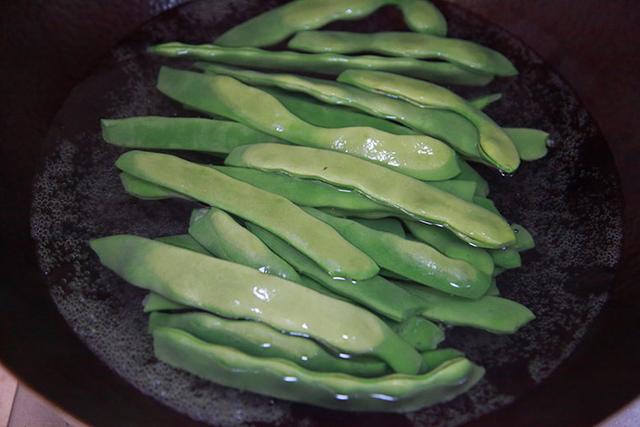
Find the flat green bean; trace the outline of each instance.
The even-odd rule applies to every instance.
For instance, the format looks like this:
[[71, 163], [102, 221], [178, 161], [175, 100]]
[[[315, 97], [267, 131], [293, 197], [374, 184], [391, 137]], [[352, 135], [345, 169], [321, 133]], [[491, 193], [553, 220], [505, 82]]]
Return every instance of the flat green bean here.
[[535, 242], [530, 232], [526, 228], [521, 225], [513, 223], [511, 226], [516, 236], [516, 244], [512, 247], [520, 252], [532, 249], [535, 247]]
[[472, 181], [476, 183], [476, 196], [486, 197], [489, 193], [490, 189], [487, 181], [471, 166], [464, 160], [460, 159], [459, 163], [460, 173], [456, 178], [458, 180], [463, 180]]
[[481, 329], [497, 334], [511, 334], [516, 332], [519, 328], [533, 320], [535, 316], [528, 308], [514, 301], [494, 296], [485, 296], [476, 300], [471, 300], [448, 295], [423, 286], [407, 283], [395, 282], [424, 303], [425, 307], [420, 314], [429, 319], [456, 326], [466, 326]]
[[126, 192], [135, 197], [144, 200], [161, 200], [171, 198], [179, 198], [188, 200], [192, 200], [190, 198], [180, 193], [138, 178], [123, 171], [120, 175], [121, 182]]
[[311, 54], [286, 51], [269, 51], [249, 47], [243, 48], [229, 48], [213, 45], [194, 45], [172, 42], [149, 47], [149, 52], [158, 55], [173, 58], [187, 58], [231, 65], [270, 70], [277, 70], [295, 72], [307, 72], [335, 76], [348, 69], [377, 69], [441, 83], [472, 86], [483, 86], [487, 84], [493, 79], [492, 75], [475, 72], [452, 63], [419, 60], [412, 58], [395, 58], [371, 55], [351, 56], [327, 53]]
[[192, 237], [188, 234], [184, 234], [180, 235], [175, 235], [159, 237], [154, 240], [168, 244], [185, 249], [191, 250], [205, 255], [211, 255], [211, 253], [197, 241]]
[[356, 219], [355, 221], [363, 225], [376, 230], [391, 233], [401, 238], [406, 238], [406, 234], [402, 225], [397, 219], [393, 218], [385, 218], [381, 219], [372, 220], [368, 219]]
[[192, 163], [171, 155], [136, 151], [131, 151], [120, 156], [116, 164], [119, 169], [139, 178], [181, 193], [207, 204], [218, 208], [260, 225], [280, 236], [311, 258], [332, 275], [357, 279], [364, 279], [376, 275], [379, 269], [370, 258], [343, 239], [335, 230], [304, 212], [298, 207], [283, 197], [270, 193], [234, 179], [209, 167]]
[[493, 93], [495, 94], [490, 94], [476, 97], [469, 100], [468, 102], [474, 107], [479, 110], [483, 110], [492, 104], [498, 101], [502, 98], [502, 93]]
[[421, 363], [419, 354], [399, 337], [381, 320], [366, 310], [323, 295], [299, 285], [274, 276], [263, 274], [254, 269], [148, 239], [129, 235], [121, 235], [92, 240], [91, 247], [98, 255], [102, 263], [132, 285], [156, 292], [174, 301], [229, 318], [256, 320], [291, 334], [311, 337], [338, 351], [353, 355], [370, 355], [380, 357], [396, 372], [417, 373]]
[[457, 151], [466, 157], [481, 159], [478, 149], [478, 133], [475, 126], [468, 120], [454, 112], [438, 109], [425, 109], [401, 100], [363, 90], [356, 87], [331, 81], [316, 79], [288, 74], [272, 74], [240, 69], [216, 64], [197, 63], [194, 65], [208, 73], [219, 74], [230, 76], [249, 84], [263, 86], [274, 86], [285, 90], [304, 93], [326, 103], [351, 107], [380, 118], [392, 120], [405, 125], [422, 133], [446, 142]]
[[166, 298], [161, 295], [154, 292], [150, 292], [143, 300], [144, 313], [149, 313], [161, 311], [174, 311], [187, 310], [191, 309], [189, 306], [175, 302]]
[[490, 251], [491, 256], [496, 266], [506, 269], [513, 269], [521, 267], [522, 265], [521, 257], [518, 251], [512, 248], [508, 248], [500, 250], [494, 250]]
[[463, 353], [455, 349], [445, 348], [446, 349], [441, 349], [430, 351], [423, 353], [423, 363], [422, 368], [423, 372], [428, 372], [440, 366], [444, 363], [450, 360], [462, 357], [464, 357]]
[[111, 144], [128, 148], [174, 150], [189, 150], [208, 153], [229, 153], [234, 147], [259, 142], [282, 142], [279, 138], [255, 130], [239, 123], [199, 118], [187, 118], [147, 116], [113, 120], [101, 120], [102, 136], [105, 141]]
[[429, 136], [401, 136], [382, 132], [372, 128], [358, 127], [331, 129], [314, 126], [303, 121], [291, 113], [276, 99], [264, 91], [252, 87], [232, 78], [220, 75], [214, 76], [172, 69], [164, 67], [160, 71], [157, 87], [162, 92], [175, 100], [234, 119], [260, 130], [277, 136], [295, 144], [307, 145], [323, 149], [340, 151], [372, 161], [421, 179], [447, 179], [459, 173], [455, 152], [445, 144]]
[[393, 32], [359, 33], [336, 31], [304, 31], [296, 34], [287, 44], [290, 49], [313, 53], [355, 54], [362, 53], [372, 53], [395, 57], [407, 57], [421, 59], [443, 60], [478, 72], [500, 76], [512, 76], [517, 75], [517, 71], [511, 62], [502, 54], [491, 49], [469, 41], [408, 32]]
[[494, 266], [494, 262], [491, 256], [486, 250], [472, 246], [462, 241], [447, 230], [439, 227], [405, 219], [404, 223], [415, 238], [433, 247], [448, 257], [464, 261], [470, 264], [485, 274], [489, 276], [493, 275]]
[[438, 326], [429, 320], [419, 316], [414, 316], [392, 326], [392, 329], [404, 340], [414, 347], [418, 351], [423, 352], [429, 350], [434, 350], [443, 341], [445, 336], [443, 330]]
[[304, 147], [287, 146], [276, 144], [258, 144], [236, 148], [225, 160], [226, 165], [257, 168], [262, 170], [282, 172], [301, 177], [317, 179], [343, 187], [355, 189], [373, 200], [396, 209], [419, 220], [441, 225], [447, 228], [465, 240], [472, 242], [477, 246], [489, 248], [499, 248], [511, 245], [515, 242], [515, 236], [508, 224], [499, 216], [478, 206], [455, 197], [420, 181], [366, 161], [339, 153]]
[[468, 103], [467, 101], [446, 88], [427, 82], [394, 74], [376, 71], [358, 70], [347, 70], [338, 76], [338, 81], [377, 93], [381, 93], [402, 99], [406, 101], [425, 108], [439, 108], [453, 111], [463, 116], [475, 125], [479, 135], [478, 150], [484, 160], [498, 168], [509, 173], [514, 172], [520, 164], [520, 157], [514, 144], [507, 133], [488, 116]]
[[270, 274], [295, 282], [299, 282], [300, 278], [296, 271], [287, 263], [275, 254], [259, 239], [239, 224], [229, 215], [223, 211], [215, 208], [197, 209], [193, 211], [189, 228], [189, 234], [216, 257], [250, 267], [254, 268], [263, 273]]
[[549, 138], [549, 133], [540, 130], [524, 128], [508, 128], [504, 130], [510, 137], [514, 143], [521, 159], [527, 161], [533, 161], [545, 157], [548, 151], [547, 143]]
[[411, 411], [449, 400], [466, 391], [478, 382], [484, 374], [484, 369], [477, 366], [465, 358], [457, 358], [444, 363], [434, 370], [422, 375], [403, 375], [397, 374], [376, 378], [361, 378], [339, 373], [329, 373], [309, 371], [283, 359], [254, 357], [227, 347], [206, 343], [183, 331], [167, 328], [159, 328], [154, 331], [154, 350], [158, 359], [172, 366], [186, 370], [200, 377], [222, 385], [283, 399], [295, 401], [338, 410], [388, 412], [400, 412]]
[[332, 278], [324, 272], [308, 258], [281, 239], [266, 230], [252, 224], [248, 224], [248, 228], [272, 250], [292, 265], [302, 275], [310, 277], [332, 292], [347, 298], [363, 306], [388, 318], [399, 322], [420, 311], [422, 306], [409, 294], [392, 283], [379, 276], [363, 281], [350, 281], [338, 278]]
[[278, 358], [288, 360], [306, 369], [322, 372], [340, 372], [356, 376], [367, 377], [381, 376], [389, 372], [384, 362], [373, 360], [341, 359], [331, 354], [311, 339], [283, 334], [267, 325], [252, 321], [227, 319], [208, 313], [199, 312], [176, 314], [155, 313], [151, 314], [149, 321], [149, 329], [151, 333], [160, 328], [171, 328], [184, 331], [207, 343], [230, 347], [252, 356], [267, 358]]
[[328, 224], [338, 231], [344, 238], [362, 250], [368, 255], [381, 267], [421, 284], [450, 294], [473, 299], [478, 298], [485, 294], [486, 290], [490, 284], [490, 275], [481, 272], [467, 262], [446, 257], [430, 246], [421, 242], [408, 240], [391, 233], [375, 230], [351, 220], [332, 216], [312, 208], [305, 208], [305, 211]]
[[298, 31], [320, 28], [329, 23], [338, 20], [356, 20], [361, 19], [371, 14], [381, 7], [387, 5], [394, 5], [400, 8], [407, 25], [411, 30], [419, 32], [445, 36], [447, 31], [447, 24], [445, 19], [437, 8], [427, 0], [351, 0], [347, 2], [328, 0], [296, 0], [270, 10], [252, 18], [230, 29], [215, 40], [217, 45], [232, 47], [263, 47], [272, 45], [284, 40]]

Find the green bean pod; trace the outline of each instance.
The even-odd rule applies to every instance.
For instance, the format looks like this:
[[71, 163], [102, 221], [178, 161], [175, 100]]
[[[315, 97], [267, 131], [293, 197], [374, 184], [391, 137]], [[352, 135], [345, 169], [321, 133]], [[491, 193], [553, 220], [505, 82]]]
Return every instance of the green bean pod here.
[[[417, 132], [409, 128], [385, 119], [359, 112], [351, 108], [338, 105], [324, 103], [302, 93], [292, 93], [276, 87], [266, 86], [262, 89], [269, 93], [277, 99], [291, 112], [303, 120], [316, 126], [331, 128], [335, 128], [361, 126], [371, 127], [386, 132], [398, 135], [417, 135]], [[242, 78], [237, 78], [242, 81]]]
[[492, 104], [502, 99], [502, 93], [493, 93], [495, 94], [490, 94], [476, 97], [469, 100], [468, 101], [473, 107], [479, 110], [483, 110]]
[[450, 294], [473, 299], [483, 296], [490, 284], [490, 275], [481, 272], [467, 262], [446, 257], [432, 247], [421, 242], [405, 239], [391, 233], [375, 230], [351, 220], [332, 216], [312, 208], [305, 208], [305, 211], [328, 224], [338, 231], [344, 238], [365, 252], [381, 267], [421, 284]]
[[154, 292], [149, 292], [143, 301], [143, 309], [144, 313], [150, 313], [164, 311], [170, 311], [168, 312], [177, 311], [188, 310], [193, 308], [186, 305], [175, 302], [166, 298], [161, 295]]
[[378, 231], [390, 233], [395, 235], [401, 238], [406, 238], [406, 234], [401, 222], [394, 218], [384, 218], [375, 220], [367, 219], [356, 219], [355, 221], [362, 225], [363, 225]]
[[162, 243], [169, 244], [181, 248], [191, 250], [198, 253], [206, 255], [212, 255], [209, 251], [196, 240], [188, 234], [184, 234], [182, 235], [175, 235], [159, 237], [154, 240], [158, 241]]
[[429, 350], [433, 350], [444, 340], [445, 336], [443, 330], [438, 326], [424, 317], [417, 316], [413, 316], [399, 323], [391, 325], [392, 329], [404, 340], [414, 347], [418, 351], [423, 352]]
[[395, 282], [422, 301], [426, 306], [420, 314], [429, 319], [456, 326], [466, 326], [485, 330], [495, 334], [511, 334], [534, 319], [535, 315], [526, 307], [514, 301], [494, 296], [485, 296], [476, 300], [471, 300], [448, 295], [423, 286], [407, 283]]
[[342, 359], [331, 354], [315, 342], [306, 338], [283, 334], [267, 325], [252, 321], [225, 319], [209, 313], [196, 312], [177, 314], [168, 314], [154, 312], [149, 319], [149, 329], [151, 333], [160, 328], [171, 328], [184, 331], [207, 343], [230, 347], [252, 356], [266, 358], [278, 358], [288, 360], [306, 369], [322, 372], [340, 372], [361, 377], [377, 377], [388, 373], [388, 367], [381, 361], [374, 360]]
[[535, 248], [535, 242], [530, 232], [526, 228], [521, 225], [513, 223], [511, 226], [516, 236], [516, 244], [512, 247], [520, 252], [529, 250]]
[[340, 373], [329, 373], [309, 371], [286, 360], [251, 356], [229, 347], [206, 343], [183, 331], [167, 328], [158, 328], [153, 333], [155, 355], [163, 362], [219, 384], [282, 399], [300, 402], [337, 410], [387, 412], [400, 412], [413, 411], [434, 404], [450, 400], [468, 390], [482, 378], [485, 371], [465, 358], [457, 358], [444, 363], [434, 370], [420, 375], [405, 375], [395, 374], [377, 378], [360, 378]]
[[339, 278], [333, 278], [321, 270], [315, 263], [281, 239], [264, 229], [249, 223], [248, 228], [272, 250], [292, 265], [300, 274], [312, 278], [332, 292], [342, 296], [388, 318], [399, 322], [420, 311], [422, 307], [414, 298], [402, 289], [379, 276], [363, 281], [350, 281]]
[[407, 32], [358, 33], [337, 31], [304, 31], [296, 34], [287, 44], [290, 49], [313, 53], [355, 54], [367, 52], [395, 57], [405, 57], [423, 59], [443, 60], [472, 70], [481, 73], [500, 76], [514, 76], [518, 73], [512, 63], [503, 55], [491, 49], [469, 41]]
[[472, 246], [462, 241], [447, 230], [442, 228], [410, 220], [405, 219], [404, 223], [415, 238], [433, 247], [448, 257], [464, 261], [472, 265], [480, 271], [489, 276], [493, 275], [494, 263], [492, 257], [486, 250]]
[[451, 63], [425, 61], [412, 58], [394, 58], [370, 55], [356, 56], [341, 55], [328, 53], [314, 54], [301, 53], [288, 51], [269, 51], [249, 47], [245, 48], [229, 48], [213, 45], [194, 45], [172, 42], [149, 47], [149, 52], [162, 56], [173, 58], [187, 58], [231, 65], [270, 70], [275, 70], [295, 72], [307, 72], [335, 76], [348, 69], [373, 69], [391, 72], [445, 84], [452, 84], [472, 86], [483, 86], [487, 84], [494, 78], [491, 74], [478, 73]]
[[457, 350], [448, 348], [434, 350], [423, 353], [423, 363], [422, 368], [423, 372], [428, 372], [440, 366], [444, 363], [450, 360], [462, 357], [464, 357], [463, 353]]
[[208, 73], [227, 75], [249, 84], [263, 86], [274, 86], [285, 90], [304, 93], [326, 103], [351, 107], [377, 117], [392, 120], [405, 125], [422, 133], [444, 141], [465, 157], [481, 159], [478, 149], [478, 133], [476, 127], [468, 120], [454, 112], [438, 109], [425, 109], [401, 100], [363, 90], [356, 87], [331, 81], [316, 79], [288, 74], [271, 74], [214, 64], [197, 63], [194, 65]]
[[393, 208], [418, 220], [440, 225], [449, 229], [465, 240], [473, 243], [477, 246], [489, 248], [501, 248], [515, 243], [515, 236], [508, 224], [498, 215], [430, 186], [426, 183], [363, 160], [335, 152], [304, 147], [287, 146], [276, 144], [258, 144], [236, 148], [225, 160], [226, 165], [249, 167], [274, 172], [282, 172], [301, 177], [317, 179], [336, 185], [357, 190], [373, 200]]
[[287, 263], [275, 254], [260, 240], [239, 224], [229, 215], [223, 211], [213, 208], [207, 209], [197, 209], [193, 211], [189, 228], [189, 234], [216, 257], [250, 267], [254, 268], [263, 273], [270, 274], [295, 282], [299, 282], [300, 278], [296, 271]]
[[124, 172], [120, 174], [121, 182], [126, 192], [135, 197], [144, 200], [160, 200], [172, 198], [178, 198], [188, 200], [192, 199], [176, 191], [173, 191], [136, 177]]
[[316, 127], [301, 120], [290, 112], [272, 96], [265, 92], [247, 85], [227, 76], [213, 76], [162, 67], [157, 84], [159, 90], [173, 99], [205, 111], [215, 112], [286, 140], [295, 144], [308, 145], [318, 148], [340, 151], [372, 161], [422, 179], [446, 179], [459, 174], [456, 153], [445, 144], [427, 136], [401, 136], [385, 133], [372, 128], [358, 127], [331, 129]]
[[283, 142], [279, 138], [255, 130], [242, 124], [228, 121], [194, 118], [145, 116], [122, 119], [110, 120], [101, 119], [102, 133], [103, 139], [108, 143], [122, 147], [144, 149], [179, 150], [188, 150], [209, 153], [229, 153], [234, 147], [259, 142]]
[[545, 157], [548, 151], [547, 144], [549, 137], [548, 133], [537, 129], [519, 128], [509, 128], [504, 130], [510, 137], [514, 143], [521, 159], [527, 161], [533, 161]]
[[192, 163], [171, 155], [136, 151], [131, 151], [121, 155], [115, 165], [123, 171], [138, 178], [186, 195], [191, 198], [226, 211], [244, 219], [263, 226], [283, 238], [311, 258], [332, 275], [356, 279], [367, 279], [378, 273], [378, 267], [370, 258], [343, 239], [335, 230], [311, 216], [283, 197], [270, 193], [229, 177], [207, 166]]
[[445, 37], [447, 33], [447, 23], [445, 18], [442, 14], [430, 1], [424, 0], [400, 0], [399, 6], [402, 12], [406, 25], [413, 31], [419, 33], [425, 33]]
[[229, 318], [260, 321], [280, 330], [296, 335], [308, 336], [338, 351], [353, 355], [368, 355], [377, 356], [389, 364], [395, 372], [417, 373], [421, 364], [420, 356], [382, 321], [366, 310], [323, 295], [299, 285], [274, 276], [263, 274], [251, 268], [136, 236], [122, 235], [92, 240], [90, 245], [105, 266], [135, 286], [156, 292], [173, 301]]
[[458, 180], [463, 180], [472, 181], [476, 183], [476, 196], [485, 197], [489, 194], [490, 191], [488, 183], [476, 170], [465, 161], [461, 159], [459, 162], [460, 174], [455, 178]]
[[375, 71], [357, 70], [347, 70], [338, 77], [338, 81], [356, 86], [363, 89], [400, 98], [419, 106], [429, 108], [440, 108], [453, 111], [463, 116], [475, 125], [479, 135], [478, 150], [484, 160], [504, 171], [510, 173], [515, 171], [521, 162], [517, 149], [507, 133], [489, 117], [481, 111], [476, 109], [465, 100], [446, 88], [423, 81], [389, 73]]

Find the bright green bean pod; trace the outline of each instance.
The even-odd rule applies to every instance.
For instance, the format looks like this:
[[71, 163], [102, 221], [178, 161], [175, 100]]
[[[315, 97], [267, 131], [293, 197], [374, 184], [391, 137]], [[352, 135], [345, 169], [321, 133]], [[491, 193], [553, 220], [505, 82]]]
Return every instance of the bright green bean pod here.
[[207, 209], [197, 209], [193, 211], [189, 228], [189, 234], [216, 257], [243, 265], [254, 268], [263, 273], [274, 275], [295, 282], [299, 282], [300, 278], [296, 271], [287, 263], [275, 254], [259, 239], [235, 221], [230, 215], [219, 209], [211, 208]]
[[186, 249], [206, 255], [212, 255], [209, 251], [196, 240], [188, 234], [181, 235], [175, 235], [159, 237], [154, 240], [167, 244]]
[[500, 250], [494, 250], [490, 251], [491, 256], [496, 266], [506, 269], [511, 269], [520, 268], [522, 264], [520, 253], [516, 250], [512, 248], [508, 248]]
[[361, 279], [372, 277], [378, 272], [378, 267], [370, 258], [347, 242], [330, 227], [306, 213], [285, 198], [265, 191], [229, 177], [209, 167], [189, 162], [171, 155], [136, 151], [131, 151], [120, 156], [115, 166], [129, 174], [185, 195], [238, 216], [248, 221], [261, 225], [289, 242], [316, 262], [332, 275]]
[[213, 45], [194, 45], [172, 42], [149, 47], [149, 52], [162, 56], [173, 58], [186, 58], [238, 66], [270, 70], [276, 70], [294, 72], [307, 72], [335, 76], [348, 69], [373, 69], [386, 71], [445, 84], [452, 84], [472, 86], [483, 86], [487, 84], [493, 79], [492, 75], [475, 72], [452, 63], [424, 61], [412, 58], [395, 58], [371, 55], [351, 56], [327, 53], [311, 54], [286, 51], [271, 51], [252, 48], [229, 48]]
[[365, 210], [386, 209], [383, 206], [367, 198], [356, 191], [337, 187], [317, 180], [302, 179], [279, 173], [270, 173], [254, 169], [219, 166], [214, 166], [215, 169], [233, 178], [255, 186], [262, 189], [282, 196], [300, 206], [319, 207], [333, 207], [352, 210]]
[[506, 128], [505, 131], [514, 143], [521, 159], [527, 161], [533, 161], [545, 157], [548, 151], [547, 144], [549, 137], [548, 133], [537, 129], [519, 128]]
[[416, 219], [444, 226], [465, 240], [473, 242], [477, 246], [491, 248], [499, 248], [511, 245], [515, 242], [515, 236], [508, 224], [501, 217], [478, 206], [455, 197], [415, 179], [363, 160], [335, 152], [304, 147], [287, 146], [276, 144], [259, 144], [236, 148], [224, 162], [231, 166], [252, 167], [261, 170], [282, 172], [301, 177], [317, 179], [336, 185], [357, 190], [377, 202], [394, 208]]
[[472, 202], [477, 189], [477, 183], [471, 180], [462, 180], [456, 178], [456, 179], [441, 181], [429, 181], [428, 184], [443, 191], [467, 201]]
[[382, 132], [372, 128], [358, 127], [332, 129], [316, 127], [301, 120], [290, 112], [276, 99], [264, 91], [252, 87], [226, 76], [214, 76], [172, 69], [163, 67], [160, 72], [157, 86], [160, 91], [177, 101], [194, 106], [201, 110], [215, 112], [296, 144], [307, 145], [323, 149], [340, 151], [372, 161], [421, 179], [446, 179], [457, 175], [459, 171], [456, 153], [445, 144], [428, 136], [401, 136]]
[[336, 293], [387, 317], [398, 322], [403, 320], [420, 311], [422, 307], [415, 299], [402, 289], [379, 276], [363, 281], [348, 281], [343, 279], [330, 277], [309, 259], [281, 239], [266, 230], [252, 224], [248, 224], [249, 229], [277, 254], [291, 264], [301, 274], [312, 278], [332, 292]]
[[479, 134], [478, 150], [484, 160], [504, 171], [510, 173], [515, 171], [520, 163], [520, 158], [517, 150], [509, 135], [488, 116], [481, 111], [476, 109], [465, 100], [446, 88], [427, 82], [389, 73], [375, 71], [357, 70], [347, 70], [338, 77], [338, 81], [350, 84], [363, 89], [396, 97], [426, 108], [440, 108], [453, 111], [463, 116], [476, 126]]
[[502, 98], [502, 93], [493, 93], [495, 94], [490, 94], [476, 97], [469, 100], [468, 101], [473, 107], [479, 110], [483, 110], [492, 104], [498, 101]]
[[465, 180], [474, 181], [476, 184], [476, 196], [486, 197], [489, 193], [490, 189], [487, 181], [471, 166], [464, 160], [460, 159], [459, 163], [460, 173], [456, 178], [458, 180]]
[[299, 93], [293, 93], [274, 87], [264, 87], [263, 89], [277, 99], [291, 112], [303, 120], [316, 126], [331, 128], [335, 128], [361, 126], [371, 127], [386, 132], [398, 135], [417, 135], [417, 132], [406, 127], [388, 120], [359, 112], [351, 108], [324, 103], [317, 100], [310, 96]]
[[533, 320], [535, 316], [528, 308], [514, 301], [494, 296], [485, 296], [476, 300], [465, 299], [445, 294], [420, 285], [395, 282], [421, 300], [426, 306], [420, 314], [429, 319], [456, 326], [466, 326], [481, 329], [497, 334], [508, 334], [515, 333], [519, 328]]
[[306, 338], [283, 334], [267, 325], [253, 321], [225, 319], [209, 313], [196, 312], [179, 314], [156, 313], [151, 314], [149, 321], [149, 329], [151, 333], [160, 328], [171, 328], [184, 331], [207, 343], [230, 347], [252, 356], [267, 358], [278, 358], [288, 360], [306, 369], [322, 372], [340, 372], [356, 376], [367, 377], [377, 377], [388, 373], [388, 367], [383, 362], [374, 360], [341, 359], [329, 353], [314, 341]]
[[294, 335], [309, 336], [339, 351], [353, 355], [370, 355], [379, 357], [386, 362], [397, 372], [417, 373], [421, 362], [419, 355], [378, 318], [366, 310], [323, 295], [299, 285], [274, 276], [263, 274], [251, 268], [136, 236], [122, 235], [92, 240], [90, 245], [105, 266], [135, 286], [156, 292], [173, 301], [229, 318], [256, 320]]
[[438, 367], [444, 363], [453, 359], [464, 357], [464, 354], [458, 350], [448, 348], [442, 349], [434, 350], [423, 353], [423, 359], [422, 372], [428, 372]]
[[512, 63], [503, 55], [498, 52], [470, 41], [406, 32], [359, 33], [336, 31], [304, 31], [296, 34], [287, 44], [290, 49], [313, 53], [355, 54], [367, 52], [395, 57], [405, 57], [421, 59], [430, 59], [447, 61], [480, 73], [501, 76], [514, 76], [518, 73]]
[[478, 133], [476, 127], [468, 120], [454, 112], [438, 109], [425, 109], [407, 102], [371, 92], [340, 83], [288, 74], [272, 74], [240, 69], [216, 64], [197, 63], [194, 65], [208, 73], [227, 75], [252, 85], [277, 87], [285, 90], [304, 93], [326, 103], [345, 106], [357, 109], [374, 116], [395, 121], [420, 132], [446, 142], [457, 151], [466, 157], [481, 159], [478, 150]]
[[161, 311], [173, 311], [188, 310], [191, 308], [189, 306], [175, 302], [166, 298], [161, 295], [154, 292], [150, 292], [143, 301], [144, 313], [149, 313]]
[[392, 329], [404, 340], [413, 346], [417, 350], [421, 352], [429, 350], [433, 350], [444, 340], [445, 336], [443, 330], [438, 326], [429, 320], [419, 316], [413, 316], [399, 323], [392, 325]]
[[381, 267], [426, 286], [457, 296], [474, 299], [481, 297], [486, 291], [490, 284], [490, 275], [481, 272], [467, 262], [446, 257], [432, 247], [421, 242], [404, 239], [391, 233], [375, 230], [351, 220], [332, 216], [312, 208], [304, 208], [307, 212], [328, 224], [338, 231], [344, 238], [365, 252]]
[[401, 9], [408, 27], [414, 31], [434, 34], [442, 36], [446, 35], [447, 27], [446, 21], [438, 9], [431, 3], [425, 0], [351, 0], [347, 2], [330, 0], [296, 0], [258, 15], [230, 29], [216, 39], [215, 43], [221, 46], [236, 47], [263, 47], [272, 45], [284, 40], [298, 31], [320, 28], [331, 22], [338, 20], [357, 20], [367, 17], [381, 7], [387, 5], [396, 5]]
[[445, 37], [447, 33], [447, 23], [445, 18], [442, 14], [430, 1], [424, 0], [400, 0], [400, 8], [404, 17], [405, 22], [410, 29], [415, 32], [432, 34], [436, 36], [440, 36]]
[[436, 249], [448, 257], [455, 259], [462, 260], [472, 265], [480, 271], [489, 276], [493, 275], [494, 266], [494, 262], [491, 256], [486, 250], [472, 246], [462, 241], [447, 230], [442, 228], [410, 220], [405, 219], [404, 223], [414, 237]]
[[180, 193], [157, 185], [141, 179], [124, 172], [120, 174], [121, 182], [126, 192], [135, 197], [144, 200], [161, 200], [171, 198], [179, 198], [188, 200], [192, 200], [190, 198]]
[[368, 219], [356, 219], [355, 221], [363, 225], [378, 231], [386, 232], [391, 233], [401, 238], [406, 238], [406, 234], [402, 225], [397, 219], [393, 218], [383, 218], [381, 219], [372, 220]]
[[413, 411], [431, 405], [450, 400], [471, 388], [482, 378], [485, 371], [465, 358], [452, 359], [426, 374], [416, 375], [404, 375], [396, 374], [375, 378], [360, 378], [340, 373], [330, 373], [309, 371], [287, 360], [251, 356], [229, 347], [206, 343], [183, 331], [167, 328], [159, 328], [154, 331], [154, 350], [157, 358], [163, 362], [219, 384], [278, 398], [310, 404], [331, 409], [355, 411], [394, 412]]
[[188, 150], [209, 153], [229, 153], [234, 147], [259, 142], [282, 142], [279, 138], [255, 130], [242, 124], [228, 121], [194, 118], [184, 118], [148, 116], [111, 120], [101, 119], [102, 136], [105, 141], [111, 144], [128, 148], [174, 150]]

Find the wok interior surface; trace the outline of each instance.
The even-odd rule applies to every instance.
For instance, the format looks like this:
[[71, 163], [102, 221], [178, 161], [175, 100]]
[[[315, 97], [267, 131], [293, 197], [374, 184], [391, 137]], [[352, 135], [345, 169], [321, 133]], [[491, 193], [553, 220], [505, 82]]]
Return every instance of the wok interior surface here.
[[[503, 100], [488, 111], [501, 125], [537, 127], [551, 132], [553, 146], [547, 159], [525, 164], [513, 177], [503, 177], [483, 169], [492, 186], [492, 196], [507, 219], [525, 225], [537, 239], [536, 249], [523, 255], [523, 268], [501, 275], [497, 282], [503, 294], [530, 307], [539, 318], [513, 336], [498, 336], [463, 328], [448, 329], [446, 345], [460, 348], [473, 360], [487, 368], [486, 380], [454, 401], [405, 416], [339, 414], [220, 387], [155, 361], [140, 304], [144, 293], [128, 285], [100, 266], [85, 242], [90, 238], [119, 233], [132, 233], [151, 237], [184, 232], [192, 205], [179, 201], [141, 202], [124, 194], [113, 162], [122, 151], [101, 141], [98, 119], [144, 115], [192, 115], [161, 96], [153, 87], [160, 61], [142, 53], [149, 43], [173, 40], [202, 43], [233, 24], [273, 6], [274, 2], [241, 2], [194, 2], [153, 20], [122, 43], [70, 95], [54, 121], [47, 139], [48, 153], [34, 186], [31, 225], [40, 264], [55, 302], [66, 321], [96, 355], [139, 390], [192, 417], [221, 426], [252, 423], [297, 424], [304, 420], [310, 425], [375, 422], [391, 425], [456, 425], [503, 406], [542, 382], [577, 346], [606, 301], [619, 256], [622, 235], [621, 192], [605, 141], [566, 83], [545, 66], [536, 54], [505, 32], [454, 7], [444, 8], [453, 36], [474, 40], [502, 51], [513, 60], [521, 73], [517, 78], [498, 81], [481, 92], [504, 92]], [[402, 29], [398, 14], [386, 9], [365, 22], [333, 25], [360, 31]], [[467, 96], [482, 93], [476, 89], [463, 91]]]

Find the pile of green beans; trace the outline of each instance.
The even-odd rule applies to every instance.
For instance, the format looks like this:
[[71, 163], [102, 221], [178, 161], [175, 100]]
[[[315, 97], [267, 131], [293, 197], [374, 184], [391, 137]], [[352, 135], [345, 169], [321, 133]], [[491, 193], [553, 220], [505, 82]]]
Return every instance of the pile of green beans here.
[[[148, 291], [143, 303], [158, 360], [225, 386], [332, 409], [356, 411], [407, 412], [452, 399], [474, 386], [485, 373], [458, 349], [439, 348], [449, 327], [463, 326], [498, 334], [513, 334], [536, 318], [534, 314], [518, 302], [501, 297], [499, 273], [523, 266], [522, 252], [535, 248], [534, 236], [522, 225], [509, 223], [489, 197], [489, 183], [472, 162], [513, 174], [525, 162], [546, 156], [548, 133], [537, 129], [503, 127], [481, 110], [501, 99], [501, 93], [491, 93], [469, 100], [436, 83], [483, 86], [496, 77], [516, 76], [518, 71], [503, 54], [469, 41], [448, 38], [445, 17], [428, 0], [294, 0], [229, 29], [211, 44], [191, 45], [171, 41], [148, 48], [155, 55], [199, 60], [190, 71], [161, 66], [156, 87], [163, 94], [202, 117], [135, 117], [101, 120], [103, 140], [125, 150], [115, 163], [124, 191], [149, 203], [175, 198], [194, 205], [190, 218], [184, 218], [186, 234], [149, 238], [124, 234], [93, 239], [89, 244], [103, 265], [131, 284]], [[332, 21], [363, 19], [385, 5], [399, 8], [410, 31], [364, 34], [319, 30]], [[172, 153], [198, 152], [213, 159], [197, 164]], [[287, 40], [288, 51], [261, 50]], [[274, 73], [235, 67], [287, 71]], [[305, 74], [333, 76], [331, 80]]]

